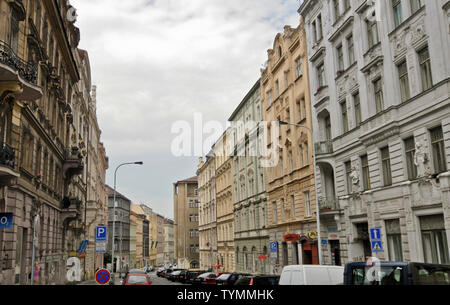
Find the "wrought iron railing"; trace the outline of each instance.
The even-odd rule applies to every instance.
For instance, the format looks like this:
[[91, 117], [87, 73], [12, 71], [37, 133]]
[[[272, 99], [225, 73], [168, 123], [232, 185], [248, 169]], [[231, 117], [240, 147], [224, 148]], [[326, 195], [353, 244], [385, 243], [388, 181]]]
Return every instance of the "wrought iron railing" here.
[[0, 164], [3, 165], [7, 166], [11, 168], [14, 168], [15, 162], [15, 152], [13, 148], [7, 144], [2, 142], [0, 142]]
[[17, 71], [21, 77], [31, 84], [37, 85], [37, 81], [38, 73], [37, 66], [26, 62], [16, 55], [10, 46], [5, 42], [0, 40], [0, 63], [7, 65]]
[[320, 210], [339, 210], [340, 208], [339, 203], [339, 199], [337, 198], [319, 198], [319, 206]]
[[320, 155], [321, 154], [326, 154], [333, 153], [333, 143], [331, 140], [327, 140], [329, 141], [326, 141], [315, 143], [315, 150], [316, 154]]

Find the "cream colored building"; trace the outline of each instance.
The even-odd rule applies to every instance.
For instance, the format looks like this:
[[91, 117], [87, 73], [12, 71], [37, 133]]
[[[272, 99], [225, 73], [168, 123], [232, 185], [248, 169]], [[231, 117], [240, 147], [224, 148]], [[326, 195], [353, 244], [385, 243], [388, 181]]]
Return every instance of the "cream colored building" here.
[[198, 199], [198, 186], [197, 177], [193, 177], [188, 179], [182, 180], [174, 183], [174, 214], [175, 236], [175, 259], [179, 268], [199, 268], [199, 236], [189, 234], [195, 230], [198, 230], [199, 224], [199, 213], [195, 203]]
[[140, 266], [138, 266], [137, 257], [137, 241], [138, 237], [137, 230], [137, 222], [133, 221], [132, 217], [133, 213], [132, 211], [130, 214], [130, 258], [129, 265], [130, 269], [135, 268], [140, 268]]
[[[271, 260], [272, 272], [280, 273], [283, 266], [294, 264], [318, 264], [318, 253], [316, 233], [315, 200], [315, 190], [313, 168], [313, 140], [312, 135], [307, 128], [281, 125], [279, 131], [279, 138], [271, 139], [272, 134], [278, 126], [272, 126], [267, 133], [267, 144], [269, 149], [278, 144], [279, 158], [278, 166], [267, 168], [268, 217], [270, 232], [270, 242], [278, 242], [278, 252]], [[284, 32], [276, 35], [272, 49], [268, 50], [268, 59], [266, 68], [262, 70], [261, 79], [261, 91], [264, 113], [264, 120], [270, 122], [281, 120], [294, 124], [304, 125], [311, 129], [312, 125], [310, 95], [308, 75], [308, 61], [304, 25], [302, 20], [297, 28], [284, 27]], [[287, 234], [294, 234], [294, 241], [288, 241]]]
[[217, 244], [218, 252], [217, 263], [223, 267], [217, 269], [222, 271], [233, 272], [235, 271], [234, 229], [234, 213], [232, 163], [232, 150], [228, 144], [227, 146], [227, 132], [225, 132], [217, 142], [213, 146], [213, 150], [215, 154], [215, 182], [217, 210]]
[[[200, 157], [197, 173], [199, 183], [198, 188], [199, 200], [198, 205], [199, 213], [199, 224], [198, 231], [194, 230], [190, 231], [190, 236], [196, 236], [198, 232], [200, 244], [200, 268], [205, 270], [212, 269], [214, 265], [218, 264], [218, 255], [216, 212], [216, 192], [215, 171], [216, 167], [215, 162], [215, 157], [212, 150], [206, 157], [205, 163]], [[191, 200], [188, 204], [196, 206], [197, 202]]]

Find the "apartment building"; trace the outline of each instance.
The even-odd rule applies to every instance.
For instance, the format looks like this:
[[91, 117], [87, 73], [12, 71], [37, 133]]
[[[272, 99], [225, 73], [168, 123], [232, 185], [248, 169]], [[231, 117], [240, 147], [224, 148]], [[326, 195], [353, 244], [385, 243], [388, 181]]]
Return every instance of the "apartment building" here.
[[[325, 263], [339, 265], [352, 261], [364, 261], [366, 257], [375, 256], [382, 260], [439, 263], [449, 263], [450, 227], [449, 203], [450, 167], [450, 70], [449, 1], [392, 0], [386, 1], [343, 0], [323, 1], [305, 0], [298, 11], [304, 19], [307, 36], [312, 110], [317, 170], [316, 180], [320, 202], [322, 246]], [[381, 236], [375, 236], [383, 243], [374, 243], [373, 229], [380, 229]]]

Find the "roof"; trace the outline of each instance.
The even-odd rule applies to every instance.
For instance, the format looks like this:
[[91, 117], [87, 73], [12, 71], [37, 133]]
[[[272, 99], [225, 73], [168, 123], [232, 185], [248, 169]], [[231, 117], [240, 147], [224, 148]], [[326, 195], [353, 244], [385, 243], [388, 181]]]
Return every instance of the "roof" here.
[[195, 176], [187, 179], [181, 180], [176, 182], [176, 184], [185, 183], [198, 183], [198, 178], [199, 177]]
[[[114, 194], [114, 189], [112, 188], [108, 185], [106, 185], [106, 190], [108, 197], [113, 196]], [[131, 200], [127, 198], [127, 197], [120, 193], [116, 190], [116, 198], [117, 196], [121, 197], [126, 200], [131, 202]]]
[[236, 108], [233, 113], [230, 117], [228, 121], [233, 121], [235, 117], [241, 109], [246, 102], [247, 102], [251, 95], [253, 95], [256, 90], [260, 87], [260, 81], [261, 79], [259, 78], [250, 90], [246, 95], [241, 102]]

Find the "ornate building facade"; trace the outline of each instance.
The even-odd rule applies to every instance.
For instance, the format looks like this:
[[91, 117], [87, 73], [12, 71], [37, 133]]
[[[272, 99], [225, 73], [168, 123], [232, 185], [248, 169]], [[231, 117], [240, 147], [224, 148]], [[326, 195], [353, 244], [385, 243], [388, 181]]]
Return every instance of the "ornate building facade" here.
[[[228, 140], [232, 146], [231, 153], [226, 156], [231, 156], [232, 165], [228, 165], [232, 171], [232, 198], [234, 218], [234, 230], [235, 268], [237, 272], [269, 273], [269, 240], [266, 183], [266, 174], [261, 162], [264, 155], [259, 154], [262, 144], [260, 140], [264, 133], [264, 126], [259, 123], [263, 121], [263, 110], [261, 98], [260, 79], [254, 85], [235, 110], [229, 119], [233, 127], [227, 134]], [[255, 125], [244, 125], [253, 121]]]
[[[316, 146], [318, 195], [321, 199], [321, 234], [327, 242], [323, 247], [324, 263], [340, 265], [350, 261], [362, 261], [369, 256], [376, 256], [383, 260], [449, 263], [450, 227], [449, 200], [450, 172], [450, 104], [449, 100], [450, 68], [449, 1], [338, 1], [314, 1], [306, 0], [298, 11], [304, 18], [307, 33], [313, 116]], [[373, 249], [370, 231], [375, 228], [380, 229], [378, 249]]]
[[81, 261], [81, 266], [84, 272], [92, 253], [87, 253], [80, 242], [86, 239], [87, 168], [86, 163], [88, 136], [90, 92], [90, 74], [80, 72], [90, 64], [77, 48], [80, 36], [72, 18], [67, 18], [70, 5], [67, 1], [42, 0], [4, 1], [0, 2], [0, 106], [1, 132], [2, 136], [0, 168], [1, 174], [1, 187], [0, 213], [13, 213], [13, 225], [11, 229], [0, 230], [0, 249], [1, 253], [0, 284], [27, 284], [31, 268], [34, 231], [38, 237], [35, 246], [35, 261], [40, 268], [39, 282], [43, 284], [60, 284], [66, 282], [66, 262], [69, 256], [77, 256]]
[[[282, 121], [306, 126], [307, 128], [289, 125], [273, 126], [267, 130], [267, 147], [271, 150], [277, 149], [279, 153], [279, 161], [276, 166], [267, 168], [267, 178], [268, 226], [270, 230], [270, 241], [278, 243], [277, 252], [272, 255], [271, 264], [272, 268], [271, 272], [280, 273], [284, 266], [295, 264], [319, 264], [318, 256], [315, 194], [313, 159], [313, 140], [311, 132], [312, 125], [306, 38], [303, 21], [300, 19], [300, 23], [296, 29], [286, 25], [283, 33], [278, 33], [275, 38], [272, 49], [268, 49], [268, 62], [261, 75], [261, 90], [263, 117], [266, 122]], [[279, 128], [279, 138], [274, 141], [273, 136], [274, 128]]]

